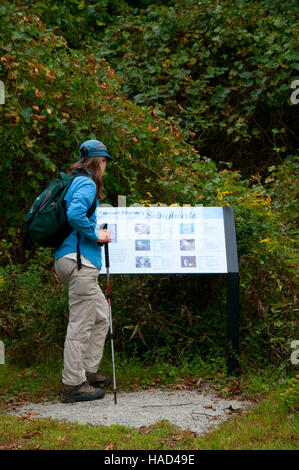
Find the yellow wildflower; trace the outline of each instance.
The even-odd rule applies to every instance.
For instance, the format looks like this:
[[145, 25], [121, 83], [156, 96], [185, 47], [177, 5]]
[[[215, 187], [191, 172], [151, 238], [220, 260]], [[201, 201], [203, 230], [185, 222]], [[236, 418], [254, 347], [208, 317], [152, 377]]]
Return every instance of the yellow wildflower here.
[[260, 240], [260, 243], [271, 243], [271, 239], [270, 238], [266, 238], [262, 240]]

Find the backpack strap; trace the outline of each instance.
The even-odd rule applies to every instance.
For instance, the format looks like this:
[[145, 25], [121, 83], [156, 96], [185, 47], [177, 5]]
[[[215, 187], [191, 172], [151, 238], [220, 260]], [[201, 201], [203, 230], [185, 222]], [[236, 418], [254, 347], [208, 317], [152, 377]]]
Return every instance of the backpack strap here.
[[[80, 270], [82, 266], [80, 248], [80, 241], [81, 235], [78, 231], [77, 234], [77, 263], [78, 271]], [[85, 176], [93, 179], [94, 181], [94, 175], [93, 177], [92, 173], [87, 170], [81, 169], [77, 169], [75, 172], [75, 177], [81, 176]], [[96, 195], [92, 204], [88, 210], [86, 214], [89, 219], [94, 212], [96, 207], [96, 206]]]
[[[81, 235], [78, 231], [77, 233], [77, 264], [78, 270], [80, 270], [82, 266], [81, 259], [80, 246], [79, 246]], [[91, 206], [87, 212], [87, 217], [89, 218], [93, 213], [96, 207], [96, 196]]]

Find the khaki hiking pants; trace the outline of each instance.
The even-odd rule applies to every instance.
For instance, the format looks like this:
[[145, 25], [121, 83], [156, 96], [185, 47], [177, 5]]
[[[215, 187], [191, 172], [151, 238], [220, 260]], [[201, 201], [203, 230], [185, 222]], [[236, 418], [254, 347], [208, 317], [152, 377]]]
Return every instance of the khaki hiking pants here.
[[66, 385], [78, 385], [82, 383], [86, 380], [85, 372], [97, 372], [103, 353], [106, 337], [109, 327], [109, 310], [108, 303], [98, 283], [99, 269], [93, 268], [82, 265], [81, 269], [78, 272], [77, 261], [63, 257], [55, 261], [55, 271], [61, 282], [69, 287], [69, 320], [64, 347], [64, 367], [62, 375], [62, 382]]

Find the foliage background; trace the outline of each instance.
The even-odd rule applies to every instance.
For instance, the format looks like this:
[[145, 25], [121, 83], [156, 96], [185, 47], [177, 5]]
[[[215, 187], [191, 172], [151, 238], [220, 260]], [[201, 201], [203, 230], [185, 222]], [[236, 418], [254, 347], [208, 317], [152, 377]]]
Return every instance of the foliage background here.
[[[50, 252], [31, 245], [25, 234], [24, 217], [32, 201], [59, 171], [77, 158], [79, 144], [87, 138], [101, 138], [117, 160], [105, 175], [106, 201], [117, 206], [117, 195], [126, 195], [128, 204], [141, 203], [233, 205], [235, 209], [241, 278], [240, 352], [243, 367], [289, 363], [290, 340], [296, 339], [297, 235], [296, 215], [298, 160], [297, 156], [296, 107], [290, 103], [290, 82], [298, 77], [298, 52], [295, 41], [295, 2], [200, 2], [185, 1], [155, 2], [119, 2], [104, 0], [87, 4], [83, 1], [67, 0], [63, 2], [2, 2], [0, 9], [1, 36], [0, 79], [5, 83], [6, 101], [1, 107], [2, 116], [0, 130], [2, 147], [0, 173], [1, 213], [0, 244], [0, 334], [14, 360], [42, 361], [51, 353], [61, 355], [68, 312], [66, 290], [57, 281]], [[118, 276], [113, 278], [113, 303], [116, 352], [152, 361], [162, 358], [207, 364], [221, 370], [225, 363], [225, 278], [208, 276], [192, 279], [179, 276], [139, 277]]]
[[154, 107], [156, 111], [175, 118], [184, 130], [184, 138], [205, 155], [212, 155], [215, 162], [232, 161], [235, 169], [242, 169], [242, 173], [265, 172], [272, 163], [284, 160], [285, 153], [294, 154], [298, 147], [298, 133], [296, 129], [297, 108], [290, 105], [290, 83], [299, 75], [298, 55], [296, 1], [272, 2], [268, 0], [245, 2], [241, 0], [212, 2], [208, 0], [197, 2], [190, 0], [163, 2], [146, 1], [136, 2], [115, 2], [104, 0], [92, 3], [66, 1], [62, 7], [54, 2], [52, 8], [40, 3], [41, 17], [54, 29], [61, 31], [71, 47], [90, 50], [96, 57], [107, 59], [122, 79], [122, 89], [127, 96], [139, 104]]

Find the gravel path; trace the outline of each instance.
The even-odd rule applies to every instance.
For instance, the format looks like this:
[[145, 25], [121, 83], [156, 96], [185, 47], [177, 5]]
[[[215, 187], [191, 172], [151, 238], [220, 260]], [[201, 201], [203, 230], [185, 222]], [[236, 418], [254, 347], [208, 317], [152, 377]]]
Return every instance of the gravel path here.
[[71, 404], [66, 404], [54, 402], [32, 403], [17, 407], [12, 414], [39, 417], [44, 417], [83, 424], [89, 423], [96, 425], [123, 425], [130, 428], [138, 428], [151, 425], [162, 420], [167, 420], [183, 430], [188, 429], [198, 435], [205, 433], [213, 427], [248, 409], [252, 405], [250, 402], [224, 399], [218, 397], [212, 393], [185, 390], [181, 391], [167, 391], [159, 389], [154, 389], [145, 391], [129, 392], [118, 392], [117, 397], [117, 404], [114, 403], [114, 394], [107, 392], [104, 399], [88, 402], [79, 402]]

